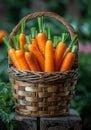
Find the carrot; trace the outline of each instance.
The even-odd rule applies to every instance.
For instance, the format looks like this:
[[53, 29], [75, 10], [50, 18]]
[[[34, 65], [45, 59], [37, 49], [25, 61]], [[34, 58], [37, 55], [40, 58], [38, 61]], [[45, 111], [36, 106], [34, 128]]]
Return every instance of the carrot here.
[[[73, 45], [77, 42], [78, 38], [78, 35], [75, 35], [71, 41], [64, 54], [62, 61], [63, 61], [65, 57], [67, 54], [67, 53], [71, 52]], [[61, 61], [61, 63], [62, 63], [62, 62]]]
[[38, 44], [38, 48], [39, 46], [40, 51], [43, 55], [44, 57], [45, 51], [45, 46], [47, 39], [46, 35], [43, 31], [43, 20], [40, 16], [38, 19], [39, 30], [39, 34], [38, 32], [36, 39], [37, 37]]
[[25, 20], [23, 20], [21, 26], [21, 32], [19, 36], [19, 39], [20, 49], [24, 50], [24, 46], [26, 43], [26, 36], [24, 32], [25, 28]]
[[31, 71], [40, 71], [40, 70], [36, 57], [33, 53], [32, 51], [29, 51], [27, 46], [25, 46], [25, 58], [28, 64]]
[[18, 69], [21, 69], [20, 65], [18, 61], [15, 53], [15, 49], [11, 47], [11, 45], [10, 44], [7, 36], [6, 35], [3, 39], [4, 42], [8, 48], [8, 54], [10, 57], [11, 61], [12, 61], [14, 66]]
[[4, 30], [0, 30], [0, 44], [4, 43], [3, 42], [3, 37], [7, 36], [9, 34]]
[[73, 46], [77, 41], [78, 39], [78, 35], [74, 35], [74, 36], [66, 50], [65, 54], [63, 55], [66, 55], [69, 51], [70, 53]]
[[63, 33], [62, 36], [61, 42], [58, 43], [55, 51], [55, 71], [58, 71], [63, 57], [64, 53], [66, 49], [66, 45], [65, 40], [67, 39], [68, 35], [67, 33]]
[[72, 48], [72, 51], [70, 52], [68, 52], [63, 61], [60, 68], [60, 71], [63, 72], [70, 70], [74, 62], [77, 49], [77, 46], [75, 44]]
[[[26, 43], [27, 46], [29, 51], [32, 51], [32, 45], [33, 45], [31, 41], [31, 35], [28, 35], [27, 34], [26, 39], [27, 45]], [[34, 46], [35, 46], [35, 45], [34, 44]]]
[[33, 27], [31, 29], [31, 43], [35, 45], [37, 47], [38, 47], [38, 43], [36, 37], [36, 29], [37, 28]]
[[24, 54], [24, 50], [20, 49], [18, 40], [18, 36], [15, 36], [13, 40], [14, 40], [14, 42], [16, 49], [15, 53], [18, 61], [21, 67], [21, 70], [30, 70], [25, 58]]
[[16, 50], [16, 56], [20, 65], [22, 70], [30, 70], [25, 58], [24, 53], [24, 51], [20, 49], [18, 50]]
[[48, 26], [48, 40], [46, 41], [45, 52], [45, 72], [54, 72], [54, 58], [53, 51], [54, 53], [53, 47], [53, 43], [51, 39], [50, 33], [50, 29]]
[[29, 51], [32, 51], [36, 57], [40, 67], [41, 71], [44, 71], [44, 57], [43, 56], [37, 47], [33, 44], [29, 44], [28, 47]]

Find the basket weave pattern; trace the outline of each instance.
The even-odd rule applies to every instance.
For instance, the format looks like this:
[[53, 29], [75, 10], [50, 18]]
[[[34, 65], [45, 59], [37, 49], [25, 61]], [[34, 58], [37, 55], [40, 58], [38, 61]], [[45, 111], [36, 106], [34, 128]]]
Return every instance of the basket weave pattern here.
[[[15, 69], [9, 57], [9, 69], [10, 82], [12, 83], [13, 93], [14, 98], [16, 107], [16, 112], [23, 115], [38, 117], [45, 116], [53, 116], [62, 115], [68, 112], [70, 107], [71, 100], [74, 93], [75, 87], [77, 83], [78, 69], [78, 56], [76, 56], [75, 62], [73, 66], [72, 70], [69, 71], [64, 73], [60, 72], [49, 73], [41, 72], [37, 72], [23, 71]], [[36, 17], [41, 16], [54, 17], [65, 25], [70, 33], [71, 37], [72, 38], [75, 34], [75, 32], [73, 28], [60, 16], [54, 13], [50, 12], [37, 12], [39, 13], [34, 13], [29, 15], [23, 18], [27, 21], [31, 20]], [[10, 35], [10, 41], [13, 46], [12, 40], [12, 36], [16, 34], [18, 29], [20, 28], [21, 23], [21, 22], [13, 29]]]
[[[34, 81], [30, 83], [26, 82], [27, 81], [22, 81], [16, 80], [11, 78], [11, 82], [13, 86], [13, 90], [14, 94], [13, 95], [15, 100], [16, 106], [16, 111], [21, 114], [33, 116], [43, 116], [56, 115], [60, 114], [61, 115], [67, 112], [68, 111], [70, 106], [69, 105], [72, 99], [72, 97], [74, 93], [74, 89], [77, 82], [77, 76], [76, 72], [72, 72], [69, 74], [63, 75], [63, 78], [61, 75], [62, 80], [56, 80], [52, 82], [52, 81], [45, 83], [41, 81], [40, 83], [40, 81], [36, 83]], [[68, 75], [68, 79], [67, 77]], [[66, 81], [65, 79], [66, 77]]]

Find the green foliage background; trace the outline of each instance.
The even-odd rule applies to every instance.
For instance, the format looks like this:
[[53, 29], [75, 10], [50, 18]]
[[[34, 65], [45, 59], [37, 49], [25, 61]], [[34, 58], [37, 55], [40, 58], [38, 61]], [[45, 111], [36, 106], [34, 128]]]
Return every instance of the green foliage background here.
[[[78, 82], [71, 106], [71, 107], [76, 109], [78, 111], [82, 118], [83, 122], [83, 129], [86, 130], [91, 130], [91, 110], [90, 112], [91, 106], [91, 100], [90, 102], [91, 96], [91, 82], [90, 84], [91, 76], [91, 62], [90, 58], [91, 53], [81, 53], [80, 51], [79, 56], [79, 73]], [[80, 12], [81, 17], [79, 21], [78, 17], [71, 17], [71, 16], [67, 14], [67, 10], [66, 5], [70, 2], [71, 4], [72, 0], [62, 0], [64, 1], [58, 0], [44, 0], [45, 4], [46, 2], [47, 10], [56, 12], [57, 13], [61, 15], [66, 19], [67, 19], [70, 24], [78, 31], [79, 37], [79, 42], [81, 42], [85, 45], [88, 41], [91, 45], [91, 10], [90, 12], [91, 6], [91, 1], [89, 0], [78, 0], [78, 8]], [[7, 49], [5, 45], [3, 44], [1, 45], [0, 46], [0, 105], [0, 120], [2, 120], [5, 124], [8, 130], [13, 130], [13, 129], [15, 126], [15, 124], [13, 120], [15, 112], [14, 114], [15, 109], [14, 102], [12, 96], [12, 94], [11, 85], [9, 81], [8, 70], [8, 60]], [[31, 9], [31, 6], [32, 0], [3, 0], [3, 2], [8, 12], [8, 16], [7, 17], [0, 25], [0, 30], [2, 29], [6, 29], [9, 34], [13, 28], [19, 21], [22, 17], [29, 13], [36, 11], [36, 9]], [[53, 28], [55, 34], [56, 33], [58, 32], [57, 26], [56, 24]], [[55, 21], [52, 22], [56, 23]]]

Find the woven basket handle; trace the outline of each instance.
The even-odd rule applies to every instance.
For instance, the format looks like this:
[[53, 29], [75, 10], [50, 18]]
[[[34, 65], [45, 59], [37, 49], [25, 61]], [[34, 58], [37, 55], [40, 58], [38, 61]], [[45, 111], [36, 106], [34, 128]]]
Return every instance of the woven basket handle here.
[[21, 19], [21, 20], [12, 31], [9, 38], [10, 38], [10, 43], [14, 43], [12, 41], [12, 36], [15, 35], [21, 26], [21, 23], [24, 18], [26, 22], [27, 22], [39, 16], [43, 16], [50, 17], [57, 19], [59, 21], [66, 27], [70, 34], [71, 38], [72, 39], [76, 33], [72, 26], [61, 16], [55, 13], [51, 12], [35, 12], [37, 13], [33, 13], [28, 15]]

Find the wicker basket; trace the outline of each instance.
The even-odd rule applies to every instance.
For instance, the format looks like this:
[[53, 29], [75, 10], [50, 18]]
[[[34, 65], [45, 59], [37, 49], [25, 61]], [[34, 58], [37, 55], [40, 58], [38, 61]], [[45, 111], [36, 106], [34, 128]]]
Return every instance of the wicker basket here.
[[[13, 91], [14, 101], [15, 99], [16, 112], [22, 115], [37, 117], [48, 116], [56, 116], [65, 114], [69, 112], [70, 105], [76, 84], [77, 84], [78, 68], [78, 51], [76, 57], [76, 58], [73, 66], [71, 70], [67, 72], [64, 73], [60, 72], [49, 73], [45, 72], [40, 72], [24, 71], [18, 70], [15, 68], [14, 67], [9, 57], [9, 60], [8, 58], [9, 68], [8, 67], [9, 72], [10, 81], [12, 84]], [[52, 17], [60, 21], [66, 27], [70, 34], [71, 38], [76, 34], [73, 28], [60, 16], [59, 15], [52, 12], [39, 12], [31, 14], [30, 14], [23, 18], [27, 22], [39, 16], [50, 17]], [[12, 31], [10, 35], [10, 42], [13, 47], [12, 36], [16, 34], [18, 30], [21, 26], [21, 20], [17, 25]]]

